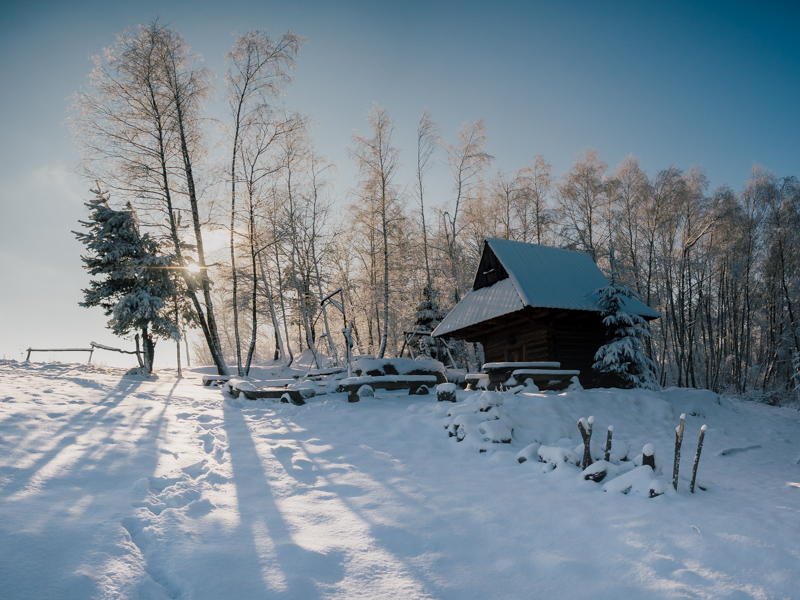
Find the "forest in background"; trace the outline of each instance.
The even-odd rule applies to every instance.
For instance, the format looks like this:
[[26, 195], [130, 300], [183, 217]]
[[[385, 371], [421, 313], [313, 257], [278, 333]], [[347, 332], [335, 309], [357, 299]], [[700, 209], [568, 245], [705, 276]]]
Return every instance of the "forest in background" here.
[[[320, 301], [337, 288], [358, 353], [395, 357], [404, 345], [403, 331], [430, 327], [469, 291], [486, 236], [586, 251], [605, 272], [613, 247], [620, 279], [663, 315], [652, 323], [646, 350], [656, 365], [658, 382], [778, 399], [791, 389], [800, 351], [796, 314], [800, 297], [800, 184], [795, 176], [778, 176], [756, 165], [742, 190], [711, 186], [701, 167], [686, 172], [672, 166], [647, 174], [634, 156], [609, 167], [593, 149], [583, 150], [567, 173], [555, 173], [544, 156], [522, 157], [513, 170], [498, 170], [490, 153], [489, 134], [482, 119], [465, 123], [458, 132], [442, 133], [427, 110], [421, 114], [414, 148], [403, 148], [403, 161], [414, 166], [411, 180], [400, 179], [392, 118], [387, 109], [375, 105], [349, 141], [348, 153], [359, 174], [344, 190], [333, 190], [334, 166], [315, 152], [308, 116], [294, 112], [281, 103], [304, 39], [289, 32], [276, 39], [256, 30], [237, 36], [221, 86], [177, 32], [156, 22], [120, 34], [117, 43], [97, 57], [86, 88], [72, 98], [71, 126], [83, 154], [83, 175], [110, 192], [112, 204], [131, 203], [141, 223], [175, 264], [182, 301], [171, 303], [179, 330], [197, 326], [204, 336], [194, 359], [245, 374], [252, 362], [273, 359], [289, 360], [305, 347], [343, 359], [342, 312]], [[453, 184], [449, 198], [430, 198], [427, 192], [431, 176], [445, 174]], [[210, 120], [208, 103], [224, 97], [227, 115]]]

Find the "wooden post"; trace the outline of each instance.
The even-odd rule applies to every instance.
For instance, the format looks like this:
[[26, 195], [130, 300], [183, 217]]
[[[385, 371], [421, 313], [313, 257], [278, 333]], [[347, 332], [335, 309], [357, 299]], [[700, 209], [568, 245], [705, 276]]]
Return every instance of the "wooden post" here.
[[609, 463], [611, 449], [612, 445], [613, 425], [610, 425], [608, 428], [607, 437], [604, 456], [604, 460]]
[[698, 446], [694, 461], [693, 468], [693, 472], [690, 487], [690, 493], [694, 493], [694, 491], [696, 480], [697, 470], [704, 440], [704, 437], [707, 426], [704, 424], [701, 428]]
[[32, 350], [32, 348], [28, 348], [27, 351], [27, 355], [25, 363], [30, 361], [30, 357]]
[[651, 467], [654, 472], [656, 468], [655, 461], [655, 450], [653, 444], [646, 444], [642, 450], [642, 466], [646, 465]]
[[90, 350], [89, 351], [89, 355], [88, 359], [87, 364], [91, 364], [91, 361], [94, 349], [94, 344], [91, 344]]
[[591, 416], [586, 420], [588, 425], [584, 426], [584, 419], [580, 419], [578, 422], [578, 427], [583, 439], [584, 446], [584, 450], [581, 469], [585, 469], [592, 464], [592, 461], [590, 447], [594, 418]]
[[678, 486], [679, 468], [681, 456], [681, 448], [684, 431], [685, 419], [685, 413], [680, 415], [680, 421], [678, 427], [676, 428], [675, 449], [673, 472], [673, 488], [677, 491]]

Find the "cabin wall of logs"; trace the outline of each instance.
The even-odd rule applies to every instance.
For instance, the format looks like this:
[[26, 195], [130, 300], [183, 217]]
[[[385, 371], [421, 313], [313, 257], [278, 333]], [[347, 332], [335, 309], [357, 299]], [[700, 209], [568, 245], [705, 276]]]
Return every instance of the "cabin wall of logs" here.
[[483, 344], [485, 362], [521, 362], [552, 361], [561, 363], [561, 369], [581, 371], [580, 380], [584, 388], [617, 386], [619, 382], [607, 376], [601, 377], [592, 370], [595, 352], [606, 342], [606, 333], [599, 312], [526, 308], [521, 311], [472, 326], [464, 331], [466, 340]]

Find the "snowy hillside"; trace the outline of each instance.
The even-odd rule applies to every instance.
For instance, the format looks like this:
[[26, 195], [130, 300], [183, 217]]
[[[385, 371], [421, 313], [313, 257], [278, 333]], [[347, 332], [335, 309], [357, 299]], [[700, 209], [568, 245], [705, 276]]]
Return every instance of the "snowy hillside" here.
[[[458, 391], [458, 403], [437, 403], [435, 395], [410, 397], [398, 392], [381, 392], [350, 405], [344, 393], [312, 398], [305, 406], [231, 398], [217, 388], [202, 388], [198, 371], [180, 380], [163, 370], [155, 381], [123, 377], [120, 371], [80, 365], [0, 363], [0, 596], [5, 599], [168, 598], [192, 599], [443, 598], [456, 600], [498, 598], [797, 598], [800, 580], [800, 412], [723, 398], [708, 392], [673, 389], [662, 392], [610, 390], [482, 395]], [[538, 459], [576, 452], [581, 441], [577, 420], [594, 416], [594, 440], [603, 446], [608, 425], [614, 425], [614, 455], [631, 459], [615, 466], [625, 472], [645, 444], [652, 444], [664, 472], [647, 477], [663, 484], [664, 494], [650, 499], [647, 486], [584, 481], [579, 468], [564, 462], [555, 467]], [[674, 431], [681, 413], [687, 413], [679, 489], [671, 489]], [[697, 479], [702, 489], [690, 495], [688, 484], [700, 427], [708, 425]]]

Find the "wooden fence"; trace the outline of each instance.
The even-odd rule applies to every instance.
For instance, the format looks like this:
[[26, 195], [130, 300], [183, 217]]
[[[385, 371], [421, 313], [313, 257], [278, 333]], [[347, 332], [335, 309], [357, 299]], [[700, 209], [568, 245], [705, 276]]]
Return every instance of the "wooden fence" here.
[[141, 367], [142, 363], [141, 351], [137, 350], [133, 351], [128, 351], [99, 344], [94, 342], [90, 342], [90, 348], [61, 348], [57, 349], [29, 348], [27, 350], [26, 362], [30, 362], [31, 352], [88, 352], [89, 354], [87, 364], [91, 364], [92, 356], [95, 349], [99, 349], [126, 354], [131, 354], [136, 355]]

